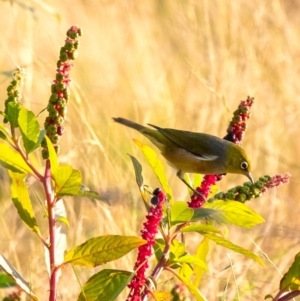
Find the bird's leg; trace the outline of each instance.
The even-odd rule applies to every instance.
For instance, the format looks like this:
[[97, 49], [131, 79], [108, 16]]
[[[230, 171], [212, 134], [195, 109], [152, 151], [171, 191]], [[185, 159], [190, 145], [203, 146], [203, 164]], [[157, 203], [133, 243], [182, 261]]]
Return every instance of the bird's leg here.
[[185, 173], [180, 170], [177, 173], [177, 177], [190, 188], [193, 192], [199, 196], [203, 197], [204, 201], [205, 199], [205, 197], [200, 192], [196, 190], [184, 179], [184, 175]]

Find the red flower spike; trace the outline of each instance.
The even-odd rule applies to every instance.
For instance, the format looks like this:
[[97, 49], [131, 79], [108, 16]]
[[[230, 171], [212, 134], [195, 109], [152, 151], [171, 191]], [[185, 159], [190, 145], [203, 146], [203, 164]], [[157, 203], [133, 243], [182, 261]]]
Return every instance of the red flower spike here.
[[159, 224], [163, 217], [163, 205], [166, 199], [165, 193], [157, 189], [154, 191], [156, 205], [151, 206], [150, 210], [146, 216], [147, 221], [143, 224], [144, 228], [141, 230], [141, 234], [142, 238], [146, 240], [148, 243], [138, 248], [138, 255], [137, 260], [134, 267], [135, 275], [128, 286], [130, 288], [130, 292], [126, 300], [127, 301], [140, 301], [142, 297], [149, 293], [145, 287], [147, 277], [146, 279], [145, 273], [148, 267], [148, 260], [152, 254], [152, 247], [155, 243], [155, 236], [157, 233]]

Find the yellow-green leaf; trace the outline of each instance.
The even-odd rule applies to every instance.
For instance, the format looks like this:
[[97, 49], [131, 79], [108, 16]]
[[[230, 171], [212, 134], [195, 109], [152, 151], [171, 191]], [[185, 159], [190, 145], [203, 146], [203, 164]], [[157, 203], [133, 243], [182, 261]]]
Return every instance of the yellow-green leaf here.
[[33, 174], [32, 170], [31, 169], [26, 163], [20, 154], [14, 150], [8, 145], [5, 143], [0, 143], [0, 165], [14, 172], [21, 173], [29, 173]]
[[90, 267], [94, 267], [107, 262], [115, 260], [123, 256], [132, 250], [146, 243], [146, 241], [140, 238], [132, 236], [107, 235], [93, 238], [67, 252], [66, 254], [64, 264], [69, 263], [77, 265], [82, 265]]
[[252, 252], [239, 246], [234, 244], [222, 237], [218, 236], [214, 234], [206, 233], [202, 234], [209, 239], [222, 246], [233, 251], [241, 254], [249, 258], [250, 258], [264, 266], [264, 263], [261, 258]]
[[214, 225], [204, 224], [195, 224], [187, 226], [186, 226], [179, 231], [182, 232], [197, 232], [201, 234], [207, 232], [220, 233], [220, 230], [213, 226]]
[[160, 182], [164, 191], [169, 197], [169, 201], [172, 202], [173, 198], [172, 192], [170, 186], [169, 186], [165, 171], [164, 172], [164, 167], [161, 161], [159, 160], [158, 155], [152, 148], [143, 144], [139, 141], [134, 139], [134, 141], [142, 151], [146, 159]]
[[29, 229], [37, 233], [40, 233], [40, 231], [36, 221], [34, 213], [29, 195], [28, 189], [24, 181], [26, 174], [14, 173], [9, 170], [9, 175], [12, 181], [11, 186], [11, 190], [12, 200], [14, 204], [18, 211], [18, 213], [23, 222], [27, 225]]
[[264, 220], [261, 215], [260, 215], [244, 204], [236, 201], [226, 200], [227, 201], [220, 200], [216, 200], [212, 202], [205, 204], [205, 208], [217, 210], [215, 215], [214, 213], [211, 217], [215, 220], [220, 223], [232, 224], [246, 228], [251, 228], [255, 226], [264, 222]]
[[195, 211], [191, 208], [189, 208], [186, 202], [177, 201], [172, 204], [170, 214], [171, 212], [171, 224], [174, 225], [180, 223], [184, 223], [189, 221], [192, 219], [194, 212]]
[[300, 252], [297, 254], [296, 255], [294, 261], [287, 272], [284, 275], [280, 282], [280, 290], [285, 291], [289, 291], [300, 290]]
[[176, 277], [184, 284], [195, 299], [197, 301], [207, 301], [207, 300], [198, 289], [198, 288], [193, 285], [190, 281], [190, 280], [183, 276], [178, 274], [175, 274]]
[[[209, 252], [209, 239], [205, 237], [204, 237], [202, 241], [198, 246], [196, 251], [196, 255], [195, 256], [205, 262], [207, 261], [207, 256]], [[195, 266], [194, 270], [195, 276], [194, 281], [193, 279], [193, 284], [197, 287], [199, 286], [200, 282], [205, 271], [206, 270], [198, 266]]]
[[200, 267], [205, 270], [206, 270], [207, 272], [208, 268], [205, 262], [201, 259], [191, 255], [188, 254], [181, 257], [172, 259], [172, 262], [177, 263], [182, 263], [193, 264]]
[[59, 164], [58, 162], [58, 158], [55, 150], [52, 143], [49, 138], [48, 138], [46, 134], [45, 137], [47, 144], [49, 154], [50, 166], [52, 175], [54, 175]]
[[71, 195], [75, 195], [79, 194], [81, 186], [81, 175], [80, 171], [73, 169], [72, 166], [68, 165], [69, 164], [65, 164], [57, 167], [55, 172], [56, 173], [52, 174], [55, 180], [56, 185], [55, 186], [55, 191], [59, 197], [60, 196]]

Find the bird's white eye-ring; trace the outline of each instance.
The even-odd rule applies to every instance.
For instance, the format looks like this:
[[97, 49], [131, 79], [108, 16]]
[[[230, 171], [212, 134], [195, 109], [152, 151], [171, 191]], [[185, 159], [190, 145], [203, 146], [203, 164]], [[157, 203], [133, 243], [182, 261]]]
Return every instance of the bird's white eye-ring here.
[[241, 169], [246, 170], [247, 170], [248, 166], [248, 163], [245, 161], [243, 161], [240, 165]]

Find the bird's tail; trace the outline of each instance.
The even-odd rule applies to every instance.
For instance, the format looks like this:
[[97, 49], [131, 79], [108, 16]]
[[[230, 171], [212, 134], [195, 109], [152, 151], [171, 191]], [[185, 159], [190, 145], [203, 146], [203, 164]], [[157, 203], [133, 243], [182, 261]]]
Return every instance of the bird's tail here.
[[137, 123], [136, 123], [124, 118], [120, 118], [121, 117], [117, 118], [113, 118], [114, 121], [118, 123], [122, 124], [126, 126], [134, 129], [142, 133], [148, 132], [149, 130], [149, 128], [148, 128]]

